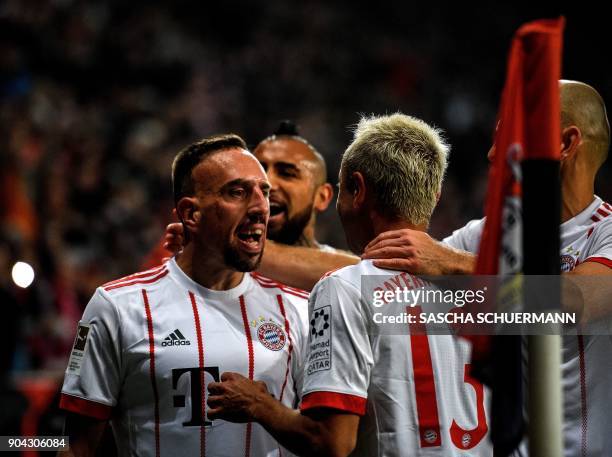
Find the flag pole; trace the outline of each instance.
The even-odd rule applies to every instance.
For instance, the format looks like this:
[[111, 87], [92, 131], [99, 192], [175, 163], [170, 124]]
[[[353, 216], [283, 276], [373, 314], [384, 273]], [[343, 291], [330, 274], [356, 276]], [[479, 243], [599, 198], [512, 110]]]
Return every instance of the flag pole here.
[[[524, 302], [527, 311], [536, 312], [560, 311], [560, 218], [561, 206], [560, 161], [561, 115], [559, 84], [561, 69], [562, 37], [565, 22], [564, 18], [538, 21], [523, 26], [517, 33], [522, 56], [522, 93], [525, 154], [521, 164], [522, 181], [523, 243]], [[563, 451], [562, 428], [561, 349], [561, 326], [556, 324], [540, 334], [528, 336], [528, 428], [530, 455], [534, 457], [560, 457]], [[532, 275], [547, 275], [551, 279], [556, 278], [555, 287], [543, 294], [541, 281]]]
[[[475, 274], [498, 274], [504, 277], [523, 273], [523, 303], [527, 312], [542, 312], [558, 310], [560, 306], [559, 289], [549, 291], [544, 300], [535, 274], [559, 279], [560, 269], [560, 209], [559, 146], [561, 136], [559, 86], [564, 18], [549, 20], [538, 20], [523, 25], [514, 35], [509, 55], [505, 86], [503, 90], [495, 142], [496, 153], [490, 171], [486, 211], [487, 217], [480, 245]], [[561, 336], [559, 326], [549, 328], [541, 334], [528, 336], [528, 432], [531, 457], [558, 457], [562, 455]], [[492, 338], [492, 355], [489, 362], [492, 367], [492, 439], [496, 455], [507, 457], [517, 447], [524, 436], [523, 423], [523, 374], [521, 339], [498, 335]]]
[[[522, 161], [523, 221], [523, 269], [525, 276], [523, 293], [525, 308], [528, 312], [551, 312], [560, 311], [560, 281], [549, 281], [554, 277], [560, 280], [560, 191], [559, 158], [531, 158], [527, 157]], [[527, 340], [528, 352], [528, 421], [529, 455], [533, 457], [558, 457], [563, 455], [562, 425], [561, 350], [562, 345], [561, 336], [562, 329], [560, 324], [549, 324], [545, 330], [540, 327], [547, 334], [529, 335]], [[547, 284], [545, 297], [541, 291], [543, 282]], [[541, 275], [547, 275], [548, 279], [540, 281]], [[551, 282], [555, 284], [553, 288], [548, 287]], [[557, 92], [558, 98], [558, 84], [555, 80]], [[546, 103], [545, 99], [538, 103]]]
[[549, 335], [529, 335], [528, 340], [529, 362], [529, 405], [528, 409], [529, 417], [528, 433], [529, 437], [529, 455], [533, 457], [558, 457], [563, 455], [562, 449], [563, 445], [561, 433], [562, 427], [562, 410], [561, 375], [560, 371], [561, 361], [561, 337], [557, 334]]

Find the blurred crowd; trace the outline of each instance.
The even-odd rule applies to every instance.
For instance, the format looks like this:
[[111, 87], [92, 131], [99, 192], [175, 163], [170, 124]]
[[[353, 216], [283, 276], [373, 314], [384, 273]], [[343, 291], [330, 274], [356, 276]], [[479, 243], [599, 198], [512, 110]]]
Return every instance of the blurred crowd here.
[[[35, 369], [64, 370], [76, 323], [96, 285], [138, 270], [172, 218], [170, 166], [176, 151], [201, 136], [233, 130], [253, 145], [272, 132], [281, 118], [296, 120], [304, 136], [319, 149], [328, 162], [329, 182], [336, 183], [340, 154], [351, 138], [350, 126], [358, 121], [358, 114], [401, 111], [424, 118], [444, 129], [453, 147], [446, 187], [430, 228], [433, 235], [442, 237], [472, 218], [481, 216], [486, 183], [486, 153], [491, 139], [510, 37], [521, 21], [502, 6], [479, 12], [488, 17], [485, 33], [457, 18], [458, 11], [429, 8], [414, 14], [404, 3], [377, 7], [356, 2], [290, 2], [240, 3], [183, 1], [167, 2], [150, 1], [6, 0], [0, 3], [0, 294], [4, 311], [0, 331], [3, 337], [1, 372]], [[321, 218], [317, 233], [320, 241], [344, 248], [344, 242], [333, 207]], [[11, 267], [19, 259], [32, 265], [36, 275], [31, 287], [22, 290], [12, 283]], [[609, 165], [598, 190], [603, 198], [612, 198]], [[610, 107], [610, 80], [600, 88]]]

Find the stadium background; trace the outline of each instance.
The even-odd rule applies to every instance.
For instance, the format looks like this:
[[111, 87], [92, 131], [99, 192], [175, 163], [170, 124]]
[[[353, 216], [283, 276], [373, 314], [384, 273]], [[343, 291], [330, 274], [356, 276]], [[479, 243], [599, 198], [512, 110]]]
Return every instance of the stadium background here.
[[[27, 415], [19, 419], [22, 431], [33, 432], [62, 375], [78, 318], [96, 285], [137, 270], [171, 218], [170, 164], [177, 150], [195, 139], [216, 132], [235, 131], [253, 145], [276, 129], [279, 119], [293, 119], [327, 160], [330, 182], [336, 183], [340, 155], [351, 139], [350, 126], [357, 122], [359, 113], [389, 113], [397, 110], [420, 117], [444, 129], [452, 147], [450, 166], [441, 200], [431, 225], [431, 234], [439, 238], [481, 214], [486, 182], [486, 153], [490, 145], [511, 36], [523, 21], [543, 17], [553, 17], [563, 12], [492, 3], [473, 8], [457, 2], [448, 5], [377, 2], [279, 2], [113, 1], [107, 2], [6, 0], [0, 4], [0, 265], [2, 398]], [[563, 76], [593, 84], [611, 107], [612, 81], [606, 46], [610, 41], [604, 18], [582, 5], [582, 14], [567, 13]], [[340, 247], [346, 246], [333, 205], [319, 220], [318, 240]], [[37, 277], [28, 289], [18, 288], [11, 279], [11, 268], [18, 259], [33, 265]], [[612, 199], [612, 166], [609, 162], [599, 176], [596, 192], [605, 199]], [[0, 418], [0, 428], [16, 420], [9, 405]]]

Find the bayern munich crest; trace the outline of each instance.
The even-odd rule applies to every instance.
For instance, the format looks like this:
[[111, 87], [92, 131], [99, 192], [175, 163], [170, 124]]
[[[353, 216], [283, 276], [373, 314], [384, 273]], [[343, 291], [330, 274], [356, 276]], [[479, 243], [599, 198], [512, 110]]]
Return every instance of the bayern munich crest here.
[[574, 269], [575, 265], [575, 262], [574, 257], [570, 255], [565, 254], [561, 256], [561, 272], [568, 272]]
[[438, 436], [435, 430], [434, 430], [429, 429], [424, 432], [423, 437], [426, 442], [430, 444], [434, 443], [437, 440]]
[[265, 322], [260, 325], [257, 330], [257, 336], [262, 345], [273, 351], [278, 351], [284, 348], [286, 341], [286, 336], [284, 331], [278, 324], [271, 322]]

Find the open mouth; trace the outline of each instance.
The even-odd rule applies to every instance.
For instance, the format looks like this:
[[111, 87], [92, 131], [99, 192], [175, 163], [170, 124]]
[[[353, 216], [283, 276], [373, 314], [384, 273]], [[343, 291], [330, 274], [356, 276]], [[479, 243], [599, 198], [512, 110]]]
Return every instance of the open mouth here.
[[272, 218], [286, 212], [286, 205], [282, 203], [278, 202], [271, 201], [270, 204], [270, 217]]
[[240, 242], [244, 249], [250, 252], [256, 253], [260, 251], [262, 247], [262, 238], [264, 234], [264, 230], [261, 228], [243, 227], [238, 229], [237, 236]]

